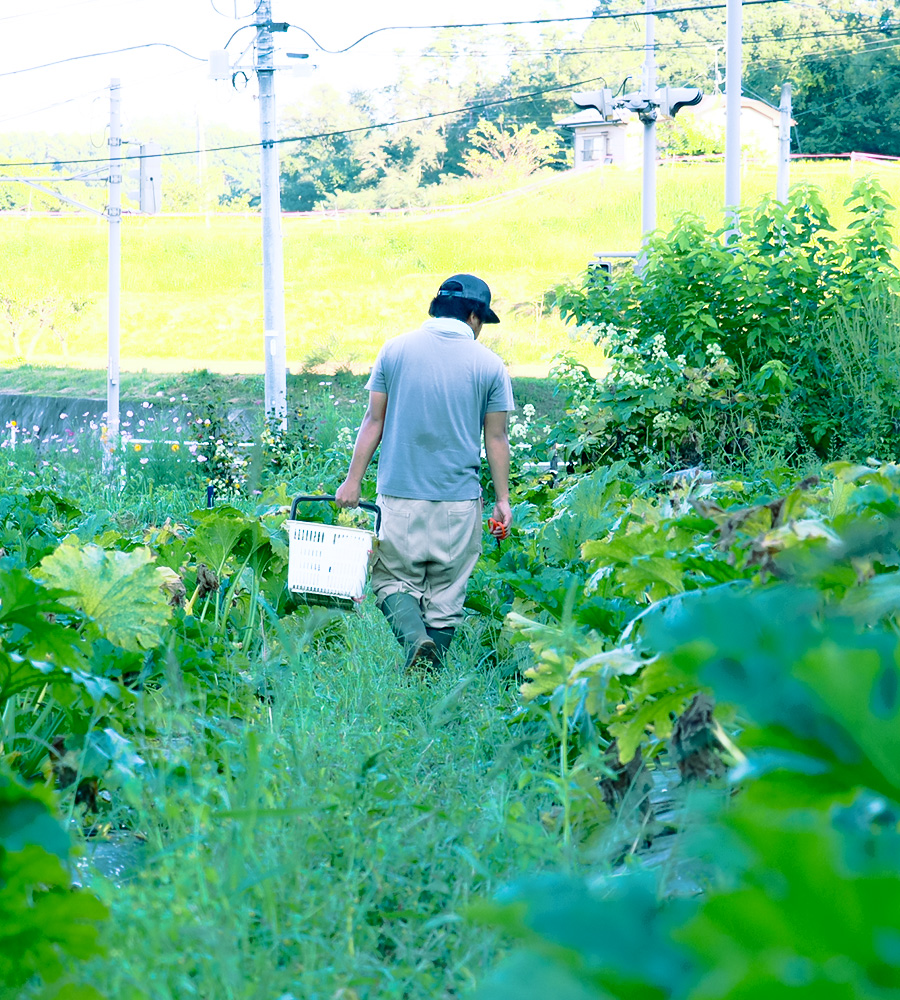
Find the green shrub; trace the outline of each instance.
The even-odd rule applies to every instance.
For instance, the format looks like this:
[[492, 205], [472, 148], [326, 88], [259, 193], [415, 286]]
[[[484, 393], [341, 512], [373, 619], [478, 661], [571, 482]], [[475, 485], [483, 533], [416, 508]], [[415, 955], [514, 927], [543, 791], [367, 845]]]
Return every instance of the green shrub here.
[[683, 465], [793, 459], [806, 455], [828, 458], [891, 454], [900, 441], [900, 427], [895, 418], [898, 299], [900, 275], [891, 258], [890, 204], [876, 181], [861, 179], [846, 202], [853, 218], [844, 237], [837, 237], [815, 190], [796, 188], [786, 206], [769, 201], [714, 230], [692, 217], [683, 217], [670, 234], [651, 239], [642, 272], [617, 275], [613, 281], [590, 271], [579, 286], [560, 295], [560, 308], [582, 336], [604, 346], [612, 361], [608, 373], [594, 381], [583, 367], [564, 359], [556, 371], [561, 386], [571, 397], [569, 417], [556, 431], [565, 458], [577, 466], [618, 459]]

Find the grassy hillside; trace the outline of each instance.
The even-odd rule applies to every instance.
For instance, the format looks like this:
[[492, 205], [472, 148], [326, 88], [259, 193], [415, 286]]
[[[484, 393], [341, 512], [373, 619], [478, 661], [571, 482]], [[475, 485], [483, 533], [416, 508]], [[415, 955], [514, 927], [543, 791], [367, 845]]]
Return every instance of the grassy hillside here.
[[[469, 270], [483, 275], [492, 286], [503, 323], [484, 339], [512, 365], [539, 364], [570, 341], [557, 315], [544, 309], [546, 293], [558, 283], [579, 274], [595, 250], [636, 249], [640, 237], [640, 172], [611, 168], [580, 175], [566, 175], [486, 203], [464, 205], [451, 215], [374, 218], [359, 216], [285, 219], [284, 230], [288, 365], [370, 363], [383, 339], [417, 324], [440, 280], [452, 271]], [[122, 358], [187, 366], [197, 362], [254, 362], [262, 355], [260, 223], [256, 218], [212, 216], [207, 219], [126, 217], [123, 228]], [[28, 305], [49, 297], [60, 303], [53, 330], [30, 316], [19, 336], [19, 354], [36, 363], [103, 364], [106, 346], [106, 229], [102, 221], [77, 218], [0, 218], [0, 255], [10, 263], [0, 278], [0, 292]], [[721, 164], [663, 166], [658, 172], [658, 223], [663, 229], [685, 211], [715, 218], [721, 210], [724, 171]], [[819, 185], [838, 225], [845, 221], [841, 208], [852, 181], [849, 163], [795, 164], [791, 180]], [[775, 190], [775, 169], [747, 168], [742, 191], [750, 204]], [[895, 198], [900, 194], [900, 172], [891, 165], [879, 168], [879, 177]], [[0, 316], [0, 360], [14, 361], [12, 340]], [[69, 303], [87, 301], [77, 313]]]

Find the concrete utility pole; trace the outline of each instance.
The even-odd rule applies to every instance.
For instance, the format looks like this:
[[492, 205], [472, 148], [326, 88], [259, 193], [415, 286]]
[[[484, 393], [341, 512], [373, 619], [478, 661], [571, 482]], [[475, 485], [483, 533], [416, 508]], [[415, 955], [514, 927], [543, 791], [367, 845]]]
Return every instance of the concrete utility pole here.
[[791, 89], [791, 82], [785, 82], [782, 87], [780, 104], [779, 141], [779, 152], [776, 197], [782, 204], [786, 203], [789, 194], [790, 168], [791, 114], [792, 110]]
[[120, 105], [120, 79], [112, 78], [110, 86], [109, 175], [108, 202], [108, 367], [107, 392], [107, 424], [105, 450], [105, 462], [108, 472], [112, 471], [112, 456], [118, 447], [120, 402], [120, 304], [122, 153]]
[[733, 219], [736, 227], [741, 198], [741, 125], [740, 121], [742, 89], [742, 0], [727, 0], [726, 25], [726, 141], [725, 164], [725, 214]]
[[645, 33], [645, 59], [643, 67], [643, 82], [642, 91], [647, 103], [647, 110], [640, 116], [644, 125], [643, 146], [642, 191], [642, 240], [645, 244], [650, 233], [656, 229], [656, 166], [657, 154], [656, 131], [656, 108], [651, 105], [656, 89], [655, 30], [654, 0], [646, 0]]
[[265, 409], [267, 415], [275, 415], [285, 424], [287, 411], [284, 282], [278, 149], [274, 84], [274, 46], [271, 17], [271, 0], [260, 0], [256, 20], [256, 71], [259, 83], [261, 158], [261, 190], [263, 262], [265, 379]]

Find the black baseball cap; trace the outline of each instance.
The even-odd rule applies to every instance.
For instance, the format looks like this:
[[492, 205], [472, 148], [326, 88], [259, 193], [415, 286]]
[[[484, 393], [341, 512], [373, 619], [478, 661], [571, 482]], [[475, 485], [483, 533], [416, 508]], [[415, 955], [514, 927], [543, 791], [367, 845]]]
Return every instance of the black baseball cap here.
[[442, 283], [437, 294], [438, 297], [456, 297], [463, 298], [480, 303], [486, 308], [486, 314], [483, 322], [495, 324], [501, 322], [495, 312], [490, 308], [491, 294], [489, 287], [483, 280], [471, 274], [463, 273], [451, 276]]

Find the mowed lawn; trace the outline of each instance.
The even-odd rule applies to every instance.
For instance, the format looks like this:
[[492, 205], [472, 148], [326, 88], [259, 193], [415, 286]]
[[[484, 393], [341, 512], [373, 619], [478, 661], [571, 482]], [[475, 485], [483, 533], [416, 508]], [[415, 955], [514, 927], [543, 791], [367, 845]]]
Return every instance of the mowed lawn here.
[[[493, 288], [502, 323], [484, 338], [511, 365], [542, 365], [557, 351], [573, 347], [567, 329], [547, 303], [554, 287], [579, 275], [596, 250], [635, 250], [640, 240], [640, 171], [609, 168], [578, 175], [560, 175], [549, 183], [482, 204], [469, 204], [450, 215], [288, 217], [283, 222], [288, 363], [294, 371], [312, 364], [369, 364], [384, 339], [417, 325], [440, 281], [455, 270], [483, 274]], [[127, 363], [144, 361], [191, 367], [208, 362], [262, 362], [261, 224], [258, 218], [216, 215], [205, 218], [127, 216], [123, 222], [121, 355]], [[1, 293], [28, 307], [49, 298], [58, 303], [53, 329], [29, 317], [19, 336], [19, 356], [36, 363], [102, 365], [106, 350], [107, 230], [101, 219], [0, 217]], [[685, 211], [718, 220], [724, 188], [722, 163], [663, 166], [658, 170], [658, 223], [664, 229]], [[854, 175], [848, 162], [793, 164], [792, 182], [817, 184], [838, 225], [847, 220], [843, 205]], [[775, 190], [775, 169], [753, 166], [744, 171], [743, 198], [750, 205]], [[895, 199], [900, 193], [900, 169], [889, 164], [873, 169]], [[13, 362], [16, 356], [7, 323], [0, 312], [0, 360]], [[87, 303], [77, 312], [69, 303]]]

